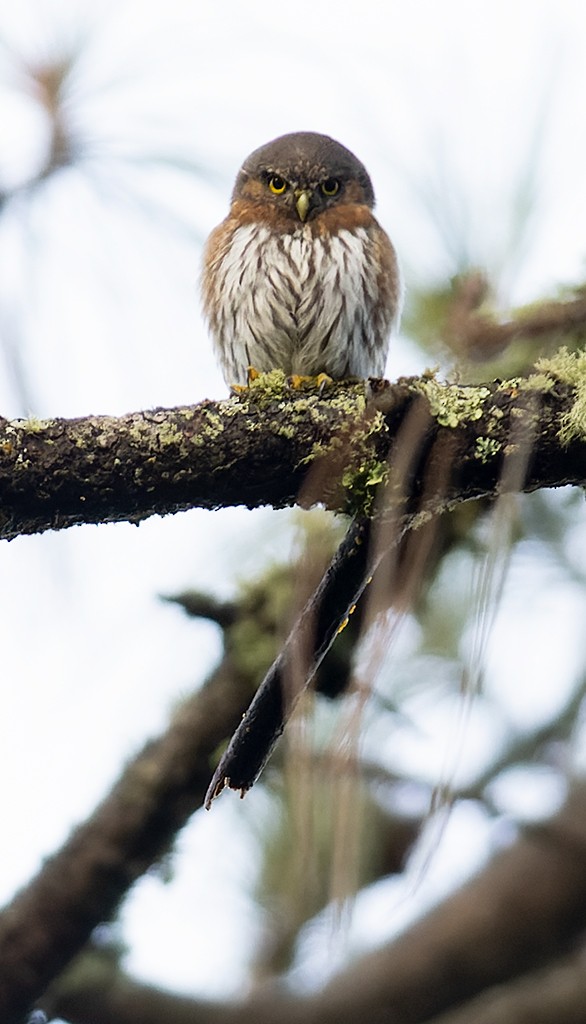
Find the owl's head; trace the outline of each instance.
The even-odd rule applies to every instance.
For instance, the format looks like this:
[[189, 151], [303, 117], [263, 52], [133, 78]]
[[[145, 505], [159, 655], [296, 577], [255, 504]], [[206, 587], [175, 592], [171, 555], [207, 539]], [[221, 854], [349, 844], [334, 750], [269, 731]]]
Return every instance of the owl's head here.
[[372, 209], [374, 205], [374, 192], [370, 178], [365, 168], [352, 152], [328, 136], [312, 132], [298, 132], [282, 136], [255, 150], [245, 161], [237, 177], [231, 201], [244, 200], [273, 214], [282, 222], [298, 227], [302, 222], [311, 221], [334, 206], [360, 205]]

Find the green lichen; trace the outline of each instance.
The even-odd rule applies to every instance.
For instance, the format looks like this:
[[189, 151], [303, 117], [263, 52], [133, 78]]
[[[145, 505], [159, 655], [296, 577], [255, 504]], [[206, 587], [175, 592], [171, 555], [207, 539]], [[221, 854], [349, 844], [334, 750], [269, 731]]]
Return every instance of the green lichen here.
[[354, 466], [345, 470], [342, 476], [342, 482], [346, 497], [346, 513], [351, 514], [367, 514], [371, 512], [377, 488], [388, 480], [389, 471], [387, 463], [374, 458], [358, 466]]
[[346, 512], [350, 514], [369, 514], [372, 510], [375, 496], [380, 485], [387, 482], [389, 475], [388, 461], [379, 459], [373, 437], [388, 430], [383, 414], [378, 412], [361, 428], [354, 429], [352, 436], [351, 462], [344, 471], [342, 479], [346, 500]]
[[431, 413], [440, 426], [455, 428], [464, 423], [478, 420], [483, 416], [486, 400], [491, 396], [488, 388], [481, 386], [459, 386], [449, 385], [439, 382], [434, 376], [425, 376], [421, 380], [413, 382], [413, 390], [424, 395], [428, 402]]
[[293, 425], [280, 423], [274, 420], [271, 424], [271, 428], [272, 432], [289, 440], [293, 440], [297, 435], [296, 429]]
[[574, 397], [572, 407], [562, 415], [558, 435], [562, 444], [568, 445], [572, 439], [586, 440], [586, 351], [570, 351], [565, 346], [551, 357], [544, 357], [536, 363], [537, 370], [568, 385], [573, 389]]
[[497, 390], [508, 393], [518, 391], [528, 392], [535, 391], [541, 393], [545, 393], [551, 390], [554, 385], [554, 379], [546, 373], [534, 373], [527, 377], [510, 377], [498, 384]]
[[205, 410], [205, 423], [202, 428], [202, 432], [209, 440], [214, 440], [224, 432], [224, 424], [222, 416], [209, 410]]
[[294, 404], [298, 410], [315, 409], [325, 396], [331, 408], [342, 409], [349, 404], [354, 411], [360, 398], [364, 409], [365, 401], [363, 384], [324, 380], [319, 377], [289, 377], [281, 370], [273, 370], [267, 373], [260, 374], [251, 381], [248, 386], [240, 389], [233, 400], [236, 409], [242, 409], [242, 402], [249, 402], [255, 405], [264, 405], [276, 402], [284, 402], [288, 405]]
[[502, 446], [501, 442], [489, 437], [480, 436], [476, 438], [475, 447], [475, 458], [484, 464], [487, 463], [498, 454]]
[[499, 406], [494, 405], [489, 408], [488, 414], [490, 418], [491, 416], [494, 420], [498, 421], [504, 418], [505, 413], [503, 411]]
[[[253, 417], [245, 417], [244, 428], [247, 432], [257, 432], [269, 428], [272, 434], [292, 440], [298, 436], [298, 430], [309, 422], [329, 433], [334, 413], [343, 418], [355, 418], [366, 409], [366, 401], [363, 383], [332, 382], [318, 378], [290, 378], [281, 370], [275, 370], [253, 377], [246, 387], [239, 388], [236, 394], [228, 401], [222, 404], [222, 416], [241, 415], [249, 407], [270, 411], [271, 415], [270, 425]], [[310, 464], [318, 457], [340, 446], [335, 440], [327, 443], [317, 443], [302, 464]]]
[[160, 448], [163, 448], [180, 445], [184, 439], [184, 432], [172, 421], [160, 423], [157, 432], [157, 439]]
[[44, 420], [32, 415], [26, 419], [18, 422], [20, 429], [24, 432], [33, 434], [42, 432], [45, 429], [53, 422], [49, 420]]
[[553, 389], [555, 382], [553, 378], [545, 373], [535, 373], [527, 377], [522, 379], [519, 385], [519, 389], [523, 391], [537, 391], [542, 394], [550, 391]]
[[238, 392], [237, 398], [245, 399], [257, 404], [265, 404], [277, 400], [282, 399], [284, 394], [290, 391], [284, 371], [276, 369], [266, 373], [262, 373], [250, 380], [248, 386]]

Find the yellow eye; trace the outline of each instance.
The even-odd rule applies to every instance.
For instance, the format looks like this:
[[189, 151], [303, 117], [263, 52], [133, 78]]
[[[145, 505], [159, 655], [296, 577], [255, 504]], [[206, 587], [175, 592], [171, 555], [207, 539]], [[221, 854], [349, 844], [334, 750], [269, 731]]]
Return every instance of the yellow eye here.
[[330, 177], [324, 181], [321, 185], [322, 193], [326, 196], [330, 197], [335, 195], [339, 192], [340, 184], [338, 180], [332, 177]]
[[276, 195], [281, 195], [286, 191], [287, 187], [287, 182], [281, 177], [277, 175], [272, 175], [269, 180], [268, 184], [271, 192]]

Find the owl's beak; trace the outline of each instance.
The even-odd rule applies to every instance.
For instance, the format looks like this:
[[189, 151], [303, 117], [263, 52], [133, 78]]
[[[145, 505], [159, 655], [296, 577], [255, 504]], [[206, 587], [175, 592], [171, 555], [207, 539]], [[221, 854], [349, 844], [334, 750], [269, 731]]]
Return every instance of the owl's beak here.
[[299, 218], [300, 218], [303, 223], [307, 217], [310, 205], [312, 194], [311, 190], [304, 189], [295, 192], [296, 203], [295, 203]]

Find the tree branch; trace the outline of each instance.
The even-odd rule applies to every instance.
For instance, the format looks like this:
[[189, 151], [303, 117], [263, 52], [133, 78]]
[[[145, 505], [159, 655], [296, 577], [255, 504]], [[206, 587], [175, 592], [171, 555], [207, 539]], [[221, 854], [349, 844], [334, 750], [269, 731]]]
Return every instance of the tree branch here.
[[225, 657], [204, 687], [178, 709], [165, 734], [147, 745], [127, 767], [110, 793], [92, 815], [42, 867], [39, 873], [0, 914], [0, 1019], [3, 1024], [21, 1024], [25, 1013], [87, 942], [94, 927], [113, 916], [121, 899], [137, 878], [169, 850], [177, 832], [202, 803], [216, 749], [236, 725], [250, 697], [255, 681], [229, 657]]
[[71, 420], [0, 420], [0, 538], [81, 524], [126, 520], [137, 523], [150, 515], [175, 512], [192, 507], [212, 508], [240, 503], [253, 508], [267, 503], [279, 507], [295, 503], [311, 469], [325, 456], [330, 468], [318, 494], [305, 493], [305, 504], [318, 500], [337, 510], [369, 510], [380, 474], [405, 415], [417, 396], [428, 404], [430, 415], [429, 438], [450, 445], [460, 469], [441, 499], [428, 493], [427, 506], [432, 512], [470, 498], [493, 495], [497, 491], [503, 457], [514, 435], [525, 427], [532, 435], [532, 453], [525, 486], [527, 490], [586, 481], [586, 448], [579, 428], [586, 373], [583, 357], [565, 354], [565, 361], [550, 360], [547, 370], [526, 379], [478, 386], [443, 385], [430, 376], [403, 379], [394, 384], [378, 381], [357, 384], [337, 383], [323, 393], [296, 393], [287, 388], [279, 371], [260, 377], [245, 393], [222, 402], [207, 401], [195, 406], [135, 413], [121, 417], [95, 416]]
[[492, 1024], [496, 1021], [502, 1024], [576, 1024], [583, 1020], [586, 1001], [586, 976], [584, 970], [584, 950], [582, 947], [578, 952], [555, 961], [552, 965], [532, 971], [505, 985], [497, 985], [456, 1009], [433, 1019], [429, 1024]]
[[[528, 830], [509, 848], [502, 851], [477, 875], [392, 942], [358, 960], [314, 997], [294, 998], [273, 990], [265, 997], [234, 1004], [206, 1003], [180, 998], [135, 983], [114, 972], [74, 972], [58, 984], [46, 1008], [78, 1024], [149, 1024], [164, 1020], [172, 1024], [248, 1024], [249, 1020], [261, 1024], [278, 1019], [286, 1024], [355, 1024], [366, 1019], [371, 1024], [416, 1024], [434, 1020], [436, 1015], [462, 1005], [447, 1022], [509, 1020], [575, 1021], [582, 1017], [571, 1013], [583, 991], [582, 970], [566, 976], [566, 986], [577, 984], [577, 994], [566, 991], [568, 1015], [509, 1017], [482, 1011], [483, 1003], [502, 1007], [511, 981], [513, 1003], [529, 1005], [527, 985], [516, 979], [562, 953], [579, 937], [586, 923], [586, 874], [584, 850], [586, 839], [586, 787], [577, 785], [560, 811], [546, 825]], [[500, 984], [491, 1004], [491, 991], [476, 1001], [475, 996]], [[541, 994], [545, 1000], [548, 976], [543, 974]], [[556, 991], [549, 991], [549, 1006], [556, 1004]]]

